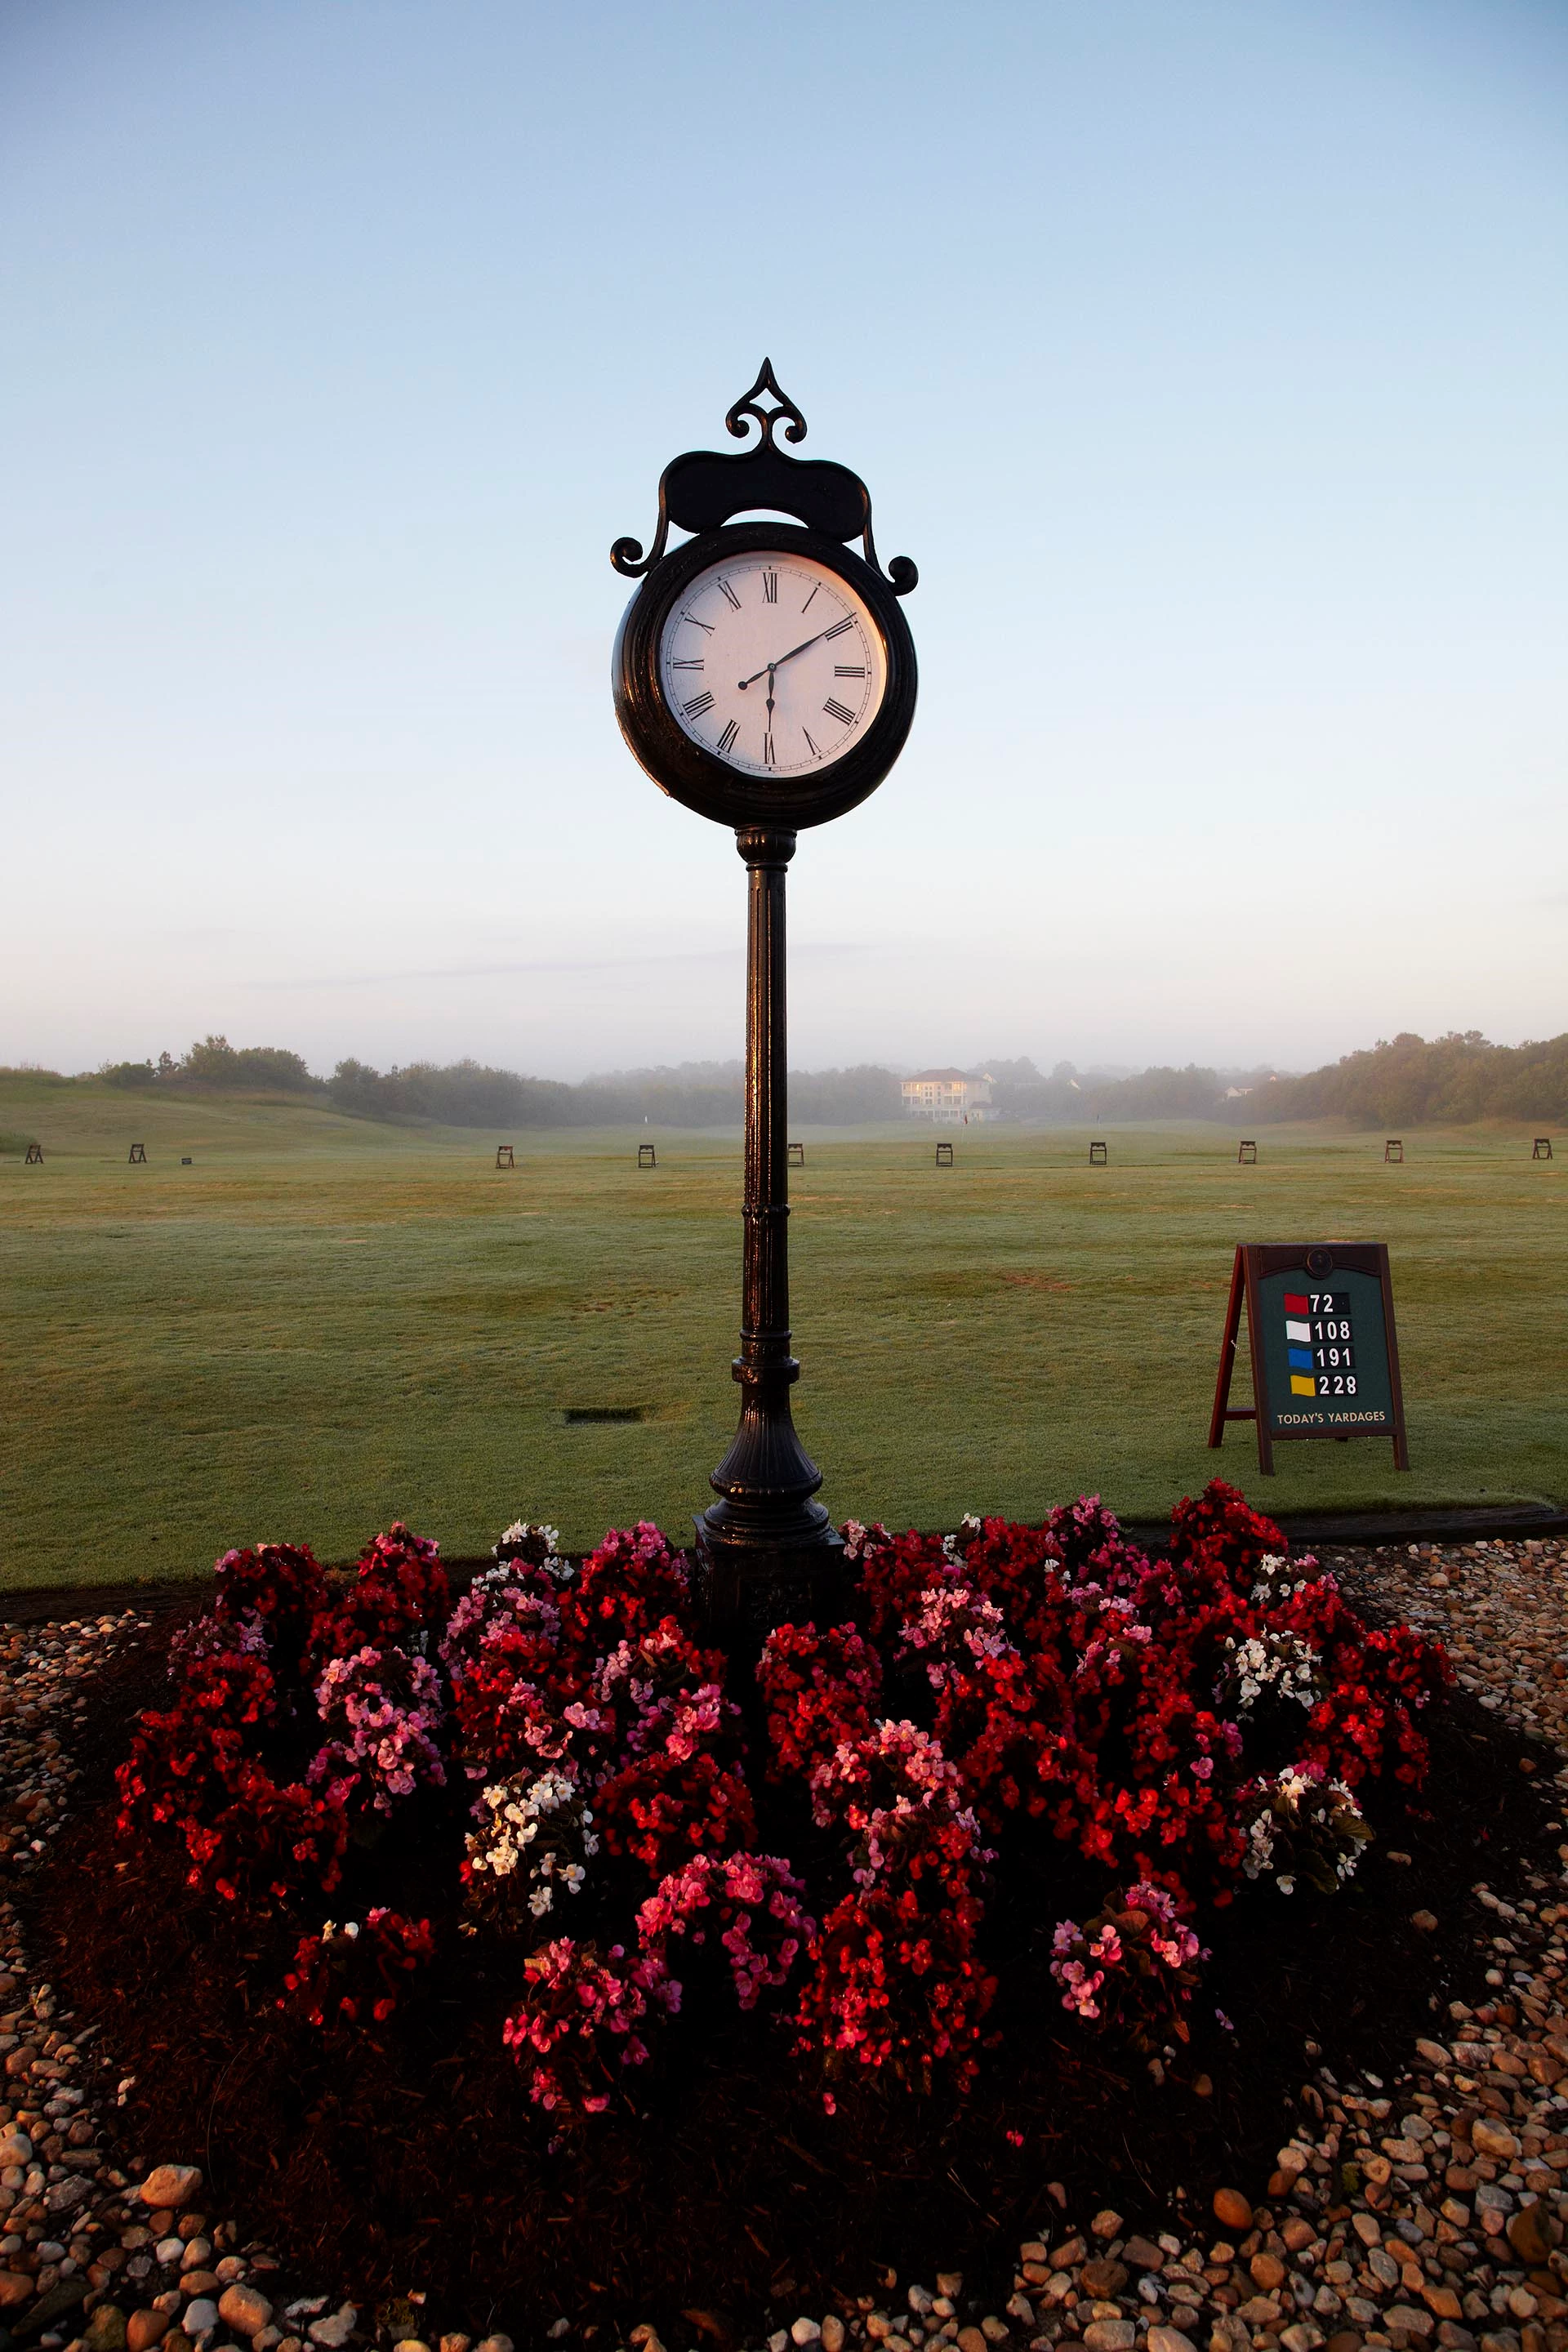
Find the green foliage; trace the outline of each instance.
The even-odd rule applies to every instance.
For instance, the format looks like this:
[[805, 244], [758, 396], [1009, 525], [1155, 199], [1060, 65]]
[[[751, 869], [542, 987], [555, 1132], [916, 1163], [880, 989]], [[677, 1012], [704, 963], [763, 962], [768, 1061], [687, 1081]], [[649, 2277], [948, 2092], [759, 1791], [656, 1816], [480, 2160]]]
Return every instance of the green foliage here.
[[[433, 1121], [448, 1126], [524, 1129], [634, 1124], [692, 1129], [740, 1127], [744, 1116], [743, 1074], [741, 1064], [699, 1065], [592, 1078], [575, 1086], [533, 1078], [467, 1060], [444, 1067], [423, 1062], [383, 1073], [358, 1060], [340, 1062], [327, 1088], [334, 1106], [353, 1115], [376, 1118]], [[888, 1070], [866, 1066], [812, 1074], [791, 1073], [791, 1117], [804, 1124], [856, 1124], [898, 1118], [901, 1114], [900, 1082]]]
[[121, 1088], [152, 1088], [157, 1082], [157, 1074], [149, 1059], [143, 1063], [123, 1062], [116, 1064], [104, 1064], [98, 1074], [107, 1084]]
[[789, 1103], [792, 1119], [800, 1124], [848, 1125], [892, 1120], [903, 1115], [900, 1081], [889, 1071], [875, 1066], [859, 1066], [815, 1073], [790, 1073]]
[[1235, 1118], [1271, 1123], [1339, 1117], [1359, 1129], [1398, 1130], [1434, 1125], [1465, 1125], [1490, 1118], [1537, 1121], [1544, 1127], [1568, 1125], [1568, 1034], [1513, 1048], [1493, 1045], [1476, 1031], [1450, 1034], [1429, 1042], [1406, 1032], [1302, 1077], [1276, 1079], [1229, 1108]]
[[161, 1057], [160, 1075], [166, 1082], [209, 1087], [241, 1088], [278, 1087], [293, 1091], [313, 1091], [319, 1087], [300, 1055], [281, 1047], [233, 1048], [225, 1036], [209, 1034], [205, 1039], [192, 1045], [182, 1063], [173, 1064], [166, 1055]]
[[1216, 1115], [1225, 1087], [1217, 1071], [1190, 1065], [1184, 1068], [1152, 1067], [1132, 1078], [1100, 1085], [1093, 1090], [1092, 1106], [1096, 1118], [1113, 1120], [1211, 1118]]
[[384, 1073], [351, 1058], [339, 1063], [326, 1088], [334, 1106], [359, 1117], [434, 1122], [457, 1127], [517, 1127], [580, 1125], [602, 1119], [605, 1113], [587, 1089], [525, 1076], [468, 1059], [446, 1067], [421, 1062]]

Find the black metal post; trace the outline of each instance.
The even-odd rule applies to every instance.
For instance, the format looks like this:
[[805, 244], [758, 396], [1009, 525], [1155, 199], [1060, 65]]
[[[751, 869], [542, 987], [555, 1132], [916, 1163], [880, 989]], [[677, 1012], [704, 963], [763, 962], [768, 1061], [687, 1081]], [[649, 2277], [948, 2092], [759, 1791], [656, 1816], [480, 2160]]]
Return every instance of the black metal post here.
[[758, 826], [737, 830], [737, 847], [749, 873], [742, 1349], [731, 1368], [743, 1394], [736, 1437], [710, 1480], [719, 1498], [696, 1521], [700, 1580], [710, 1630], [721, 1635], [755, 1643], [776, 1622], [833, 1610], [843, 1548], [824, 1506], [814, 1498], [822, 1478], [793, 1427], [789, 1391], [801, 1369], [792, 1351], [788, 1271], [787, 1099], [785, 882], [795, 834]]

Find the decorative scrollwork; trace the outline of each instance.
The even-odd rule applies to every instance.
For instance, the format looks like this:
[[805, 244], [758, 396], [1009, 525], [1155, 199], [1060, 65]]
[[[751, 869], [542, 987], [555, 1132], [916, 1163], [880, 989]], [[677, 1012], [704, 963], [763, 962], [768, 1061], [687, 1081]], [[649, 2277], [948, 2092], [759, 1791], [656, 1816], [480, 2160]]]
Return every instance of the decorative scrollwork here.
[[[781, 417], [789, 419], [784, 431], [784, 440], [795, 445], [806, 438], [807, 425], [803, 413], [780, 387], [769, 359], [765, 357], [752, 386], [726, 412], [725, 427], [733, 437], [745, 439], [749, 429], [747, 420], [755, 421], [762, 432], [755, 447], [773, 448], [775, 429]], [[758, 394], [766, 392], [777, 404], [771, 409], [761, 406]]]
[[[730, 435], [751, 443], [742, 453], [691, 451], [669, 462], [659, 479], [657, 530], [646, 556], [640, 541], [628, 536], [616, 540], [610, 551], [613, 567], [626, 577], [640, 578], [651, 572], [666, 554], [671, 525], [696, 534], [719, 529], [732, 517], [751, 509], [781, 511], [842, 542], [861, 537], [867, 560], [874, 571], [879, 569], [872, 535], [869, 495], [860, 477], [837, 463], [794, 458], [776, 446], [775, 435], [783, 419], [783, 440], [795, 444], [806, 437], [807, 424], [799, 407], [784, 394], [767, 358], [752, 386], [725, 414]], [[917, 584], [918, 572], [910, 558], [896, 557], [884, 575], [897, 595], [906, 595]], [[775, 404], [763, 406], [763, 394]]]
[[668, 526], [668, 516], [661, 510], [653, 545], [645, 558], [640, 541], [629, 536], [619, 538], [612, 545], [610, 559], [614, 569], [624, 576], [637, 577], [646, 574], [661, 557], [665, 550]]

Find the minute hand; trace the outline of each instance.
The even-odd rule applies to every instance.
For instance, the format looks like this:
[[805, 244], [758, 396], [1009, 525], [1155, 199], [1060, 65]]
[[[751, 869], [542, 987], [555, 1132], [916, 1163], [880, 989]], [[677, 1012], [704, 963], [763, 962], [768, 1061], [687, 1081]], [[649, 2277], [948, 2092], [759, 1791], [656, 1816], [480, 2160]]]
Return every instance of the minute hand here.
[[841, 625], [836, 624], [829, 628], [816, 634], [748, 677], [737, 682], [742, 691], [772, 670], [775, 669], [834, 632], [833, 628]]

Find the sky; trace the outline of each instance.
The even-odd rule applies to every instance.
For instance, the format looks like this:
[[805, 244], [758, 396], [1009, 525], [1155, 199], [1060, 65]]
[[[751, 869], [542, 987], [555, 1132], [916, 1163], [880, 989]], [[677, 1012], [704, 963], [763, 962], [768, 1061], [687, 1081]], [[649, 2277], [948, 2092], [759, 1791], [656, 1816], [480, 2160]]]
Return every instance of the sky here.
[[741, 1051], [744, 878], [729, 834], [662, 797], [622, 746], [610, 708], [609, 646], [630, 589], [607, 562], [615, 537], [650, 537], [659, 469], [681, 449], [727, 446], [721, 418], [767, 354], [811, 428], [802, 455], [842, 459], [868, 480], [881, 557], [913, 556], [921, 702], [902, 761], [861, 809], [802, 838], [790, 879], [792, 1061], [1315, 1064], [1396, 1032], [1479, 1028], [1505, 1043], [1568, 1028], [1568, 9], [1536, 0], [0, 0], [0, 1059], [75, 1069], [182, 1048], [201, 1034], [384, 1065], [467, 1055], [552, 1076]]

